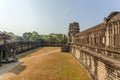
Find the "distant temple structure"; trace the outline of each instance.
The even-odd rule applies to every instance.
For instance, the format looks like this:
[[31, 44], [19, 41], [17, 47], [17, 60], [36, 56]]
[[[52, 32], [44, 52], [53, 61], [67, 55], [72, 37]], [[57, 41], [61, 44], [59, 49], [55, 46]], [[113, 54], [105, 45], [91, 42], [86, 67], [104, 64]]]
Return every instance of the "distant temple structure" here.
[[70, 48], [74, 40], [74, 36], [77, 32], [78, 34], [80, 29], [79, 28], [79, 23], [75, 22], [71, 23], [69, 25], [68, 40], [67, 44], [63, 44], [61, 48], [61, 51], [64, 52], [69, 52], [70, 50]]
[[70, 53], [85, 67], [90, 74], [93, 80], [120, 80], [120, 12], [113, 12], [107, 17], [103, 19], [105, 20], [101, 23], [86, 30], [79, 32], [79, 24], [75, 22], [74, 23], [70, 23], [69, 26], [68, 38], [69, 38], [68, 42], [70, 49]]
[[70, 22], [69, 26], [68, 39], [68, 43], [72, 43], [72, 42], [74, 38], [73, 38], [76, 33], [79, 33], [79, 29], [80, 31], [79, 27], [79, 23], [75, 22], [71, 23]]

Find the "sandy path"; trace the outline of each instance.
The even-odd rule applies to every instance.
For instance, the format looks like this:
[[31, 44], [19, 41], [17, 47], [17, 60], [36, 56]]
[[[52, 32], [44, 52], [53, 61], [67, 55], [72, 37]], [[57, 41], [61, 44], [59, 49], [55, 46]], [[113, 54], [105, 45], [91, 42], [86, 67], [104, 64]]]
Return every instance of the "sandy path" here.
[[88, 77], [87, 73], [81, 66], [73, 57], [71, 54], [67, 53], [60, 52], [60, 48], [58, 47], [45, 47], [43, 48], [34, 50], [23, 54], [19, 55], [19, 62], [15, 63], [8, 64], [8, 66], [3, 68], [5, 69], [2, 71], [5, 71], [3, 75], [3, 72], [1, 76], [0, 75], [0, 80], [90, 80], [89, 75]]
[[[14, 62], [13, 63], [5, 64], [2, 65], [2, 67], [0, 67], [0, 80], [4, 80], [4, 78], [6, 75], [9, 76], [9, 75], [6, 74], [9, 74], [9, 71], [15, 68], [15, 67], [23, 63], [24, 61], [33, 60], [33, 59], [38, 59], [39, 58], [39, 59], [42, 58], [43, 56], [48, 55], [54, 53], [54, 52], [59, 52], [61, 50], [57, 48], [55, 50], [54, 48], [51, 48], [52, 50], [51, 51], [48, 51], [48, 50], [50, 47], [48, 47], [48, 49], [46, 47], [45, 50], [44, 49], [40, 51], [39, 49], [37, 52], [29, 53], [32, 52], [32, 50], [21, 54], [16, 57], [20, 58], [19, 61], [14, 63]], [[25, 56], [23, 58], [20, 58], [21, 56]], [[35, 54], [37, 53], [40, 52], [40, 54]], [[40, 48], [39, 48], [40, 49]], [[6, 79], [5, 79], [6, 80]], [[9, 80], [9, 79], [8, 80]]]

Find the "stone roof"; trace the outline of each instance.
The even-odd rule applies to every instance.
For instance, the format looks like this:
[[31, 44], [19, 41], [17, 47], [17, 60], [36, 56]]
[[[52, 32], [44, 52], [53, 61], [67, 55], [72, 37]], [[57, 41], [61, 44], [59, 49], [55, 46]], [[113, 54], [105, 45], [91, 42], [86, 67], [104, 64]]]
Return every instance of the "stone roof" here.
[[75, 35], [82, 35], [88, 33], [90, 33], [94, 31], [100, 30], [106, 27], [104, 23], [101, 23], [88, 29], [78, 33], [78, 34]]
[[111, 22], [115, 21], [120, 20], [120, 12], [114, 11], [115, 12], [111, 12], [107, 18], [104, 19], [106, 20], [104, 21]]
[[[89, 33], [94, 32], [98, 30], [104, 29], [106, 27], [104, 22], [102, 23], [101, 23], [88, 29], [78, 33], [77, 35], [76, 33], [76, 37], [78, 35], [81, 35]], [[111, 12], [107, 18], [104, 18], [105, 22], [109, 22], [107, 23], [115, 21], [120, 20], [120, 12], [114, 11], [115, 12]]]

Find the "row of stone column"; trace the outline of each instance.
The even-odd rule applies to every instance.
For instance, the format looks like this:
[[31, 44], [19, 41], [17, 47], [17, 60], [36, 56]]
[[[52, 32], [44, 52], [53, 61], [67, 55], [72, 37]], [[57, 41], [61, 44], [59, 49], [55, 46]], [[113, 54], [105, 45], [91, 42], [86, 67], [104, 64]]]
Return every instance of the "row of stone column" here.
[[113, 21], [115, 22], [108, 23], [107, 26], [109, 29], [108, 28], [109, 32], [109, 43], [110, 41], [109, 46], [115, 47], [118, 46], [120, 46], [120, 21]]
[[104, 46], [105, 44], [106, 39], [105, 41], [106, 37], [105, 36], [105, 30], [103, 29], [101, 30], [100, 30], [96, 32], [92, 31], [94, 32], [87, 33], [82, 35], [78, 35], [74, 37], [74, 42], [75, 44], [84, 45], [82, 44], [86, 45], [84, 44], [91, 45], [99, 45], [97, 46], [102, 45]]
[[[75, 44], [79, 44], [83, 45], [81, 44], [93, 45], [97, 45], [97, 46], [101, 45], [102, 47], [102, 45], [106, 47], [114, 47], [115, 48], [120, 47], [120, 21], [115, 21], [113, 22], [107, 23], [105, 24], [103, 23], [105, 27], [102, 28], [102, 29], [95, 31], [94, 30], [88, 33], [86, 31], [86, 33], [81, 35], [80, 33], [78, 36], [78, 34], [74, 36], [74, 42]], [[100, 25], [99, 27], [101, 27]]]
[[42, 46], [40, 42], [19, 42], [21, 43], [17, 42], [20, 43], [16, 46], [16, 50], [18, 54], [19, 53], [32, 49]]

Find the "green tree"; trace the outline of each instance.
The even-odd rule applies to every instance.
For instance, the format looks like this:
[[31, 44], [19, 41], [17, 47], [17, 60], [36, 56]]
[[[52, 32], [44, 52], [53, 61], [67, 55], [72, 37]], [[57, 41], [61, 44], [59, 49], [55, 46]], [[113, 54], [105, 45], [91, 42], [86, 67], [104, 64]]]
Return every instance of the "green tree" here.
[[48, 41], [55, 42], [53, 41], [58, 42], [66, 42], [67, 40], [67, 36], [64, 34], [59, 34], [61, 33], [57, 34], [52, 33], [48, 35], [41, 35], [41, 38], [46, 41]]
[[58, 42], [62, 42], [63, 40], [63, 34], [56, 34], [56, 37]]
[[26, 32], [23, 34], [23, 38], [28, 41], [30, 41], [32, 36], [34, 35], [30, 32]]
[[34, 31], [32, 33], [32, 37], [30, 39], [31, 41], [35, 41], [39, 39], [40, 39], [40, 34], [39, 36], [38, 32]]
[[16, 36], [15, 40], [19, 41], [23, 41], [25, 39], [21, 36], [16, 35]]
[[16, 36], [13, 32], [4, 32], [8, 35], [9, 35], [11, 40], [15, 40]]
[[57, 40], [55, 39], [57, 39], [55, 34], [54, 33], [50, 33], [52, 34], [49, 34], [49, 41], [53, 42]]
[[63, 42], [67, 42], [67, 40], [68, 40], [66, 35], [64, 33], [63, 35], [63, 39], [62, 37], [63, 41]]
[[49, 36], [47, 35], [40, 35], [41, 39], [43, 39], [45, 41], [49, 41]]

